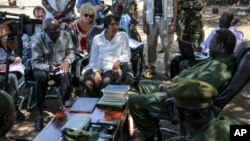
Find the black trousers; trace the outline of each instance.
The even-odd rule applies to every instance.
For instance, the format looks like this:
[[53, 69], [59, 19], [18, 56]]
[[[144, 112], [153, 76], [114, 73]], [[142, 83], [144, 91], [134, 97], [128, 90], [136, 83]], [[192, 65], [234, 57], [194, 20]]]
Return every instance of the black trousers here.
[[114, 83], [116, 79], [116, 78], [112, 73], [112, 71], [108, 71], [103, 73], [101, 73], [102, 79], [101, 83], [99, 87], [96, 86], [95, 79], [95, 73], [90, 69], [91, 70], [87, 70], [87, 72], [86, 72], [83, 80], [83, 84], [86, 89], [87, 93], [88, 96], [91, 97], [100, 97], [101, 95], [100, 90], [105, 87], [109, 84]]
[[102, 96], [100, 90], [105, 87], [109, 84], [115, 84], [113, 83], [119, 84], [125, 82], [127, 78], [127, 74], [129, 71], [132, 75], [132, 67], [130, 62], [124, 62], [126, 63], [122, 63], [121, 66], [122, 75], [121, 76], [115, 75], [111, 72], [113, 71], [111, 70], [101, 73], [102, 79], [101, 83], [99, 87], [96, 86], [95, 79], [95, 75], [93, 71], [91, 69], [87, 70], [82, 81], [84, 88], [86, 88], [87, 92], [87, 95], [90, 97], [100, 97]]
[[60, 95], [61, 93], [63, 103], [70, 98], [70, 96], [72, 88], [72, 82], [70, 73], [60, 74], [51, 75], [47, 72], [42, 70], [36, 69], [34, 69], [33, 72], [34, 77], [35, 81], [35, 92], [37, 105], [39, 109], [40, 114], [42, 114], [42, 107], [44, 103], [44, 101], [49, 80], [54, 80], [56, 83], [56, 85], [60, 86]]

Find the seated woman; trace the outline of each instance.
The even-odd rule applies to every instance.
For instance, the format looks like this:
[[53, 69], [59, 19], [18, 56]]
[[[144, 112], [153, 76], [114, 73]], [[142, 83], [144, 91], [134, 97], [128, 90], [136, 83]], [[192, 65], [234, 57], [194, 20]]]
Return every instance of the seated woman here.
[[0, 25], [0, 90], [3, 89], [9, 93], [13, 98], [14, 103], [16, 108], [17, 120], [23, 120], [25, 119], [25, 115], [18, 109], [19, 103], [19, 94], [18, 81], [18, 77], [22, 75], [18, 72], [18, 70], [14, 72], [10, 72], [9, 71], [7, 79], [8, 81], [6, 84], [6, 76], [5, 72], [6, 72], [7, 63], [12, 64], [12, 65], [21, 63], [21, 58], [15, 54], [14, 50], [15, 50], [17, 45], [17, 41], [16, 34], [12, 31], [13, 27], [11, 26], [13, 26], [11, 21], [8, 21], [1, 24]]
[[[82, 67], [86, 66], [88, 62], [88, 59], [86, 59], [88, 55], [88, 49], [89, 47], [88, 42], [88, 38], [90, 30], [92, 29], [95, 24], [95, 19], [96, 15], [95, 8], [90, 3], [86, 3], [80, 6], [82, 7], [79, 9], [80, 15], [79, 19], [76, 20], [70, 23], [68, 27], [74, 31], [74, 34], [73, 41], [77, 49], [76, 54], [77, 52], [77, 59], [74, 63], [72, 69], [73, 74], [74, 72], [75, 77], [72, 78], [76, 79], [74, 78], [79, 79]], [[77, 81], [72, 81], [75, 82]]]
[[88, 54], [88, 36], [89, 32], [95, 24], [95, 20], [96, 14], [94, 7], [89, 3], [86, 3], [82, 5], [79, 11], [80, 13], [80, 18], [74, 21], [69, 24], [69, 28], [70, 28], [74, 30], [76, 34], [74, 41], [76, 42], [76, 45], [78, 52], [83, 54], [86, 55]]
[[91, 97], [99, 97], [100, 90], [109, 84], [114, 83], [117, 79], [121, 70], [121, 65], [125, 64], [129, 64], [131, 58], [131, 54], [129, 44], [129, 39], [127, 34], [123, 31], [119, 31], [118, 22], [118, 18], [114, 15], [107, 15], [104, 19], [104, 31], [94, 37], [93, 42], [91, 48], [91, 54], [89, 64], [90, 69], [86, 71], [84, 78], [83, 83], [87, 91], [87, 94]]

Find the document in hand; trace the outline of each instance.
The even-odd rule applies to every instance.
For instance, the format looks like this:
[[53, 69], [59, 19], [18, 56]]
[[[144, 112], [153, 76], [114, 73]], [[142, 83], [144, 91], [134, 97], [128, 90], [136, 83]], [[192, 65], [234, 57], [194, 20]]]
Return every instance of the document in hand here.
[[142, 43], [130, 38], [129, 39], [129, 46], [132, 48], [136, 48], [141, 45], [142, 45]]
[[[21, 63], [17, 63], [19, 64], [10, 64], [9, 68], [9, 72], [20, 72], [23, 76], [24, 74], [25, 66]], [[1, 70], [3, 71], [0, 71], [1, 72], [3, 73], [7, 71], [5, 70]]]
[[203, 53], [199, 52], [194, 51], [196, 52], [194, 52], [195, 60], [199, 61], [197, 60], [203, 60], [209, 58], [209, 55], [204, 55]]

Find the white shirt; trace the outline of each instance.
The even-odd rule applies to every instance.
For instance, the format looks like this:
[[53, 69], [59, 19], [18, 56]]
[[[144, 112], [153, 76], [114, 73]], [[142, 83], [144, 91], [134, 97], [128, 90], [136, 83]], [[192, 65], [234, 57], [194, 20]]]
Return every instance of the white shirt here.
[[239, 46], [242, 42], [244, 38], [244, 33], [236, 28], [235, 26], [232, 26], [228, 29], [233, 32], [236, 37], [236, 43], [235, 47], [234, 52], [238, 49]]
[[[209, 54], [209, 49], [210, 43], [212, 39], [216, 33], [216, 31], [220, 29], [221, 28], [216, 28], [214, 29], [213, 29], [207, 38], [201, 43], [200, 47], [205, 50], [204, 52]], [[243, 40], [244, 36], [243, 32], [242, 32], [235, 28], [237, 27], [234, 26], [232, 26], [228, 29], [235, 35], [236, 39], [236, 43], [234, 53]]]
[[113, 64], [118, 60], [119, 60], [123, 63], [124, 62], [129, 62], [131, 58], [131, 53], [129, 45], [129, 39], [127, 33], [121, 31], [116, 33], [116, 34], [112, 40], [110, 41], [105, 38], [105, 29], [103, 32], [99, 34], [94, 37], [93, 42], [91, 48], [91, 55], [89, 63], [90, 70], [91, 68], [93, 72], [97, 71], [101, 71], [105, 72], [109, 70], [112, 70]]
[[[172, 18], [174, 15], [174, 7], [173, 3], [174, 4], [173, 0], [162, 0], [163, 15], [164, 21], [167, 21], [170, 26]], [[150, 0], [144, 0], [144, 2], [146, 6], [146, 10], [145, 12], [146, 16], [146, 20], [147, 24], [148, 24], [152, 25], [154, 20], [154, 1]]]

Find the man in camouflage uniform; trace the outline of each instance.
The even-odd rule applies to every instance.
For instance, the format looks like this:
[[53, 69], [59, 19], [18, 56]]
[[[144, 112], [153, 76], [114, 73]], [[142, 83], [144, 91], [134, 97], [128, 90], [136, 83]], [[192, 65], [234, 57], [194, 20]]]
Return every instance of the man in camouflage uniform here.
[[[231, 78], [234, 66], [234, 57], [233, 52], [235, 45], [236, 39], [233, 33], [226, 29], [219, 29], [216, 33], [212, 41], [212, 45], [210, 51], [212, 58], [206, 61], [204, 61], [190, 68], [184, 70], [178, 75], [169, 81], [160, 81], [146, 80], [140, 81], [139, 86], [139, 94], [129, 97], [127, 104], [131, 115], [137, 128], [142, 134], [146, 138], [145, 141], [152, 141], [156, 137], [161, 141], [161, 134], [157, 122], [148, 115], [149, 112], [166, 113], [170, 114], [170, 110], [166, 107], [165, 100], [170, 96], [181, 97], [181, 100], [175, 100], [187, 105], [189, 104], [197, 105], [206, 106], [210, 104], [212, 97], [215, 97], [217, 95], [217, 91], [219, 91], [228, 83]], [[203, 96], [201, 95], [209, 95], [204, 97], [204, 99], [196, 100]], [[176, 94], [184, 94], [180, 96]], [[221, 46], [217, 45], [224, 44]], [[184, 97], [188, 97], [185, 99]], [[197, 120], [193, 120], [194, 122]]]
[[0, 123], [0, 141], [9, 141], [9, 139], [5, 136], [10, 129], [11, 129], [15, 122], [16, 118], [15, 105], [14, 105], [12, 97], [7, 93], [1, 90], [0, 91]]
[[137, 20], [138, 16], [138, 5], [136, 1], [137, 0], [128, 0], [129, 2], [128, 8], [128, 12], [134, 20], [134, 22], [131, 26], [130, 33], [130, 37], [140, 42], [141, 42], [141, 37], [137, 30], [136, 26], [138, 23], [138, 18]]
[[[235, 120], [221, 117], [217, 119], [214, 115], [213, 106], [213, 97], [216, 95], [217, 91], [208, 91], [204, 86], [210, 87], [206, 84], [202, 87], [204, 90], [200, 93], [194, 92], [189, 93], [181, 92], [180, 93], [176, 92], [169, 94], [173, 97], [174, 103], [178, 112], [179, 123], [180, 123], [182, 132], [183, 131], [187, 131], [182, 134], [190, 134], [191, 136], [191, 140], [194, 141], [229, 141], [230, 133], [230, 125], [240, 125], [241, 123]], [[189, 83], [185, 85], [187, 87], [191, 84]], [[184, 84], [183, 82], [179, 82]], [[185, 87], [184, 85], [181, 87]]]
[[141, 37], [138, 32], [136, 26], [139, 23], [138, 18], [138, 5], [136, 1], [137, 0], [113, 0], [112, 5], [115, 6], [113, 5], [117, 2], [121, 5], [122, 5], [124, 12], [125, 13], [126, 13], [130, 16], [131, 20], [129, 33], [128, 32], [129, 37], [138, 41], [141, 42]]
[[203, 8], [205, 4], [206, 0], [177, 0], [178, 4], [178, 8], [177, 25], [177, 34], [178, 38], [189, 42], [193, 43], [194, 46], [196, 50], [198, 49], [200, 44], [203, 40], [204, 36], [203, 25], [201, 11]]

